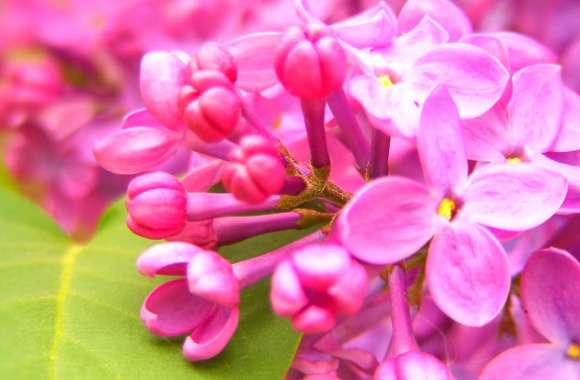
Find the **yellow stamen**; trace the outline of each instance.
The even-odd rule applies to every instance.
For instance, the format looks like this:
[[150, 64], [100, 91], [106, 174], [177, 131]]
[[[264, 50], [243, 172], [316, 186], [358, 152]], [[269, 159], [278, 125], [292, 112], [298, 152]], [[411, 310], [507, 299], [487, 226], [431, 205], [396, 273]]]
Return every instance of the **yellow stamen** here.
[[387, 88], [394, 86], [394, 85], [389, 75], [380, 75], [378, 78], [379, 83], [384, 87]]
[[456, 209], [456, 204], [454, 200], [447, 198], [445, 198], [440, 202], [437, 213], [441, 216], [450, 221], [453, 216], [453, 214]]
[[576, 360], [580, 360], [580, 345], [573, 343], [568, 346], [566, 353], [569, 358]]
[[274, 123], [273, 127], [275, 130], [279, 130], [282, 126], [283, 118], [283, 114], [281, 114], [274, 119]]
[[522, 162], [521, 158], [517, 157], [508, 157], [506, 160], [507, 163], [510, 164], [518, 164]]

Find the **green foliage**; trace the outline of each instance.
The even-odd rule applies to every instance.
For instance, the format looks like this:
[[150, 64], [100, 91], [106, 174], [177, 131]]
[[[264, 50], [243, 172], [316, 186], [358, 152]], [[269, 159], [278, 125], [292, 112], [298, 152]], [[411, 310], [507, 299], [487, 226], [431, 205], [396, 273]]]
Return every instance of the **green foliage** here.
[[[135, 270], [135, 260], [139, 253], [152, 243], [129, 234], [124, 224], [125, 213], [121, 205], [114, 206], [103, 219], [97, 235], [89, 244], [81, 245], [71, 242], [42, 211], [12, 193], [0, 191], [0, 379], [172, 379], [281, 379], [289, 366], [299, 341], [299, 336], [292, 332], [288, 323], [272, 315], [268, 302], [268, 285], [267, 280], [245, 291], [242, 298], [240, 326], [233, 340], [220, 356], [207, 362], [192, 364], [181, 357], [181, 339], [162, 339], [151, 335], [143, 326], [139, 318], [140, 303], [159, 281], [142, 278]], [[223, 253], [236, 260], [268, 250], [297, 238], [297, 233], [281, 233], [255, 239], [226, 248]]]

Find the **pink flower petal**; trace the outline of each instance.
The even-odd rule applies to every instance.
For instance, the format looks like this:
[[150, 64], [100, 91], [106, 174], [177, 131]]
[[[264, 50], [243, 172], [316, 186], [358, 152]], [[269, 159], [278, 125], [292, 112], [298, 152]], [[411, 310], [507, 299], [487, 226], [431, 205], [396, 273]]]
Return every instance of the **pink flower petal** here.
[[300, 281], [290, 261], [283, 261], [277, 268], [272, 278], [272, 284], [270, 298], [273, 310], [278, 314], [285, 317], [290, 317], [299, 312], [308, 302]]
[[153, 277], [157, 275], [178, 275], [185, 276], [187, 265], [193, 257], [204, 251], [202, 249], [194, 245], [182, 242], [170, 242], [155, 245], [142, 253], [137, 260], [137, 268], [140, 273], [146, 276]]
[[459, 127], [459, 116], [454, 102], [446, 88], [438, 86], [429, 96], [423, 105], [419, 130], [417, 137], [417, 145], [422, 166], [426, 181], [430, 186], [438, 190], [445, 195], [452, 193], [454, 189], [463, 185], [467, 178], [467, 160]]
[[306, 308], [293, 317], [292, 322], [295, 329], [305, 334], [312, 334], [325, 332], [333, 328], [336, 322], [336, 316], [334, 312], [324, 307], [316, 305], [308, 305]]
[[411, 351], [388, 359], [382, 364], [381, 364], [375, 373], [374, 380], [453, 380], [453, 377], [445, 364], [430, 354], [416, 351]]
[[375, 264], [383, 264], [396, 262], [412, 255], [418, 250], [432, 237], [436, 230], [438, 219], [436, 212], [436, 203], [427, 190], [422, 184], [400, 177], [389, 177], [371, 182], [358, 192], [342, 211], [336, 223], [336, 236], [346, 249], [358, 259]]
[[232, 265], [224, 258], [220, 256], [217, 252], [209, 251], [201, 251], [190, 259], [187, 269], [187, 278], [190, 292], [207, 300], [226, 306], [233, 307], [239, 305], [240, 286], [237, 279], [234, 275]]
[[357, 313], [363, 305], [367, 294], [368, 286], [368, 278], [367, 273], [363, 266], [353, 261], [349, 268], [342, 276], [328, 291], [328, 295], [332, 297], [337, 307], [339, 313], [347, 315], [351, 315]]
[[510, 122], [510, 130], [513, 141], [518, 147], [524, 147], [538, 153], [546, 151], [553, 143], [559, 132], [564, 104], [561, 70], [559, 66], [551, 64], [537, 64], [523, 69], [514, 74], [512, 96], [508, 106], [508, 111]]
[[416, 61], [413, 66], [403, 79], [415, 86], [416, 90], [425, 94], [430, 92], [435, 85], [443, 85], [447, 87], [458, 108], [461, 118], [473, 118], [481, 115], [493, 107], [502, 96], [509, 78], [506, 68], [492, 55], [472, 45], [461, 43], [453, 43], [440, 45], [431, 49]]
[[175, 153], [177, 146], [178, 139], [176, 134], [165, 128], [135, 127], [118, 131], [96, 142], [93, 150], [95, 157], [101, 166], [111, 172], [118, 174], [135, 174], [149, 170], [162, 163]]
[[484, 50], [489, 53], [495, 57], [501, 62], [503, 66], [509, 69], [510, 67], [508, 53], [507, 49], [500, 39], [491, 34], [474, 33], [465, 36], [459, 41], [466, 43], [476, 46]]
[[390, 88], [384, 88], [374, 76], [360, 75], [353, 78], [349, 83], [349, 94], [363, 106], [372, 125], [390, 135], [405, 137], [414, 137], [419, 123], [418, 117], [420, 108], [416, 99], [416, 95], [414, 89], [404, 83], [398, 84]]
[[206, 192], [213, 186], [220, 182], [224, 161], [213, 159], [207, 162], [204, 162], [196, 166], [183, 177], [181, 181], [188, 192]]
[[205, 360], [214, 357], [222, 352], [233, 336], [237, 328], [239, 320], [239, 311], [238, 307], [228, 308], [220, 305], [210, 318], [203, 324], [198, 326], [189, 337], [186, 338], [183, 347], [183, 354], [188, 360], [195, 361]]
[[238, 87], [246, 91], [255, 92], [260, 92], [275, 85], [278, 81], [274, 69], [274, 62], [276, 49], [279, 45], [282, 34], [279, 32], [267, 32], [247, 35], [240, 37], [228, 42], [226, 46], [228, 50], [235, 58], [238, 69], [238, 78], [236, 83]]
[[399, 13], [399, 31], [404, 32], [409, 31], [416, 25], [427, 15], [432, 17], [448, 31], [452, 41], [456, 41], [466, 34], [471, 33], [471, 24], [469, 20], [460, 8], [448, 0], [408, 0]]
[[151, 113], [145, 109], [139, 109], [126, 115], [123, 120], [122, 125], [122, 129], [126, 129], [136, 127], [145, 127], [164, 128], [162, 124], [156, 119], [155, 119]]
[[556, 63], [558, 59], [557, 55], [544, 45], [533, 39], [522, 34], [511, 32], [496, 32], [489, 35], [499, 39], [506, 48], [508, 53], [508, 57], [510, 64], [510, 71], [515, 72], [527, 66], [540, 63]]
[[576, 364], [570, 360], [566, 360], [561, 348], [550, 344], [529, 344], [515, 347], [504, 352], [496, 357], [484, 368], [478, 380], [497, 380], [501, 379], [512, 380], [518, 380], [577, 379], [578, 370]]
[[389, 44], [382, 48], [372, 50], [379, 59], [380, 67], [384, 66], [399, 73], [404, 73], [412, 64], [417, 59], [429, 49], [449, 41], [449, 35], [443, 27], [429, 16], [425, 16], [413, 29], [395, 39]]
[[550, 158], [545, 155], [539, 155], [535, 156], [532, 162], [533, 164], [553, 171], [558, 172], [563, 175], [567, 178], [570, 184], [580, 184], [580, 167], [577, 163], [572, 160], [568, 163], [564, 163]]
[[186, 280], [173, 280], [162, 284], [152, 291], [145, 300], [141, 309], [141, 317], [148, 329], [157, 336], [180, 336], [188, 333], [205, 321], [212, 313], [217, 305], [198, 297], [194, 296], [189, 292]]
[[140, 80], [140, 90], [143, 101], [148, 111], [167, 128], [178, 131], [180, 127], [181, 114], [178, 106], [180, 90], [184, 80], [186, 65], [176, 54], [165, 52], [151, 52], [144, 56], [141, 63]]
[[508, 152], [511, 147], [509, 145], [509, 135], [507, 115], [504, 106], [497, 105], [489, 111], [477, 118], [462, 121], [462, 127], [461, 129], [467, 156], [471, 160], [495, 162], [505, 161], [504, 152]]
[[562, 123], [560, 132], [554, 144], [550, 147], [550, 151], [561, 152], [576, 151], [580, 150], [580, 96], [576, 93], [568, 88], [564, 88], [564, 106], [562, 118]]
[[335, 24], [330, 27], [337, 37], [347, 43], [357, 48], [379, 47], [383, 44], [388, 44], [395, 36], [397, 32], [397, 19], [390, 7], [383, 3], [380, 4], [356, 16]]
[[441, 231], [432, 241], [429, 250], [426, 268], [428, 286], [434, 301], [443, 312], [459, 323], [470, 326], [481, 326], [489, 322], [499, 314], [507, 299], [510, 287], [510, 276], [507, 255], [498, 241], [484, 228], [473, 224], [457, 221]]
[[304, 287], [321, 291], [327, 291], [328, 288], [340, 279], [349, 268], [351, 264], [351, 259], [348, 253], [339, 245], [327, 244], [311, 244], [301, 249], [294, 253], [291, 259], [296, 273], [299, 277], [301, 283]]
[[492, 164], [476, 170], [467, 184], [463, 194], [465, 202], [460, 215], [467, 218], [473, 222], [483, 224], [490, 227], [511, 231], [521, 231], [536, 227], [552, 217], [562, 204], [565, 198], [568, 186], [566, 178], [558, 172], [527, 163], [518, 164]]
[[522, 274], [521, 288], [524, 305], [533, 326], [542, 334], [551, 341], [561, 343], [565, 345], [571, 341], [578, 343], [580, 339], [580, 297], [580, 263], [566, 251], [551, 248], [538, 252], [531, 257]]

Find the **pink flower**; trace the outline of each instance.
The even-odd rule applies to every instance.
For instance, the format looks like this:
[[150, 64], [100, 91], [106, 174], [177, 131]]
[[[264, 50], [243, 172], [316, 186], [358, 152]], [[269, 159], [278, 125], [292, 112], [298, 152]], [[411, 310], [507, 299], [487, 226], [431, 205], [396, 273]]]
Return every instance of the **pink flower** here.
[[187, 126], [199, 137], [206, 142], [218, 142], [231, 135], [239, 122], [241, 111], [241, 102], [229, 78], [219, 70], [202, 70], [193, 72], [191, 79], [191, 85], [182, 88], [181, 101], [184, 105], [184, 120]]
[[291, 318], [295, 329], [308, 334], [327, 331], [334, 326], [338, 315], [351, 315], [356, 313], [361, 307], [367, 291], [367, 275], [365, 269], [358, 263], [340, 246], [328, 244], [317, 244], [305, 247], [294, 253], [290, 259], [281, 263], [275, 271], [272, 281], [272, 289], [270, 297], [274, 311], [281, 316]]
[[149, 330], [156, 335], [166, 337], [188, 335], [183, 346], [183, 355], [191, 361], [204, 360], [215, 356], [221, 352], [234, 334], [239, 320], [239, 297], [240, 287], [230, 264], [213, 251], [206, 251], [186, 243], [173, 242], [155, 246], [144, 252], [139, 258], [137, 265], [140, 272], [147, 276], [168, 275], [186, 277], [163, 283], [150, 293], [144, 301], [141, 311], [141, 317]]
[[380, 365], [374, 375], [373, 380], [414, 380], [418, 379], [441, 380], [453, 380], [454, 378], [447, 367], [440, 361], [432, 355], [423, 352], [415, 351], [409, 351], [387, 360]]
[[320, 25], [310, 24], [303, 30], [297, 27], [290, 28], [284, 35], [276, 52], [275, 66], [278, 77], [282, 83], [291, 94], [304, 99], [313, 99], [324, 98], [341, 87], [346, 74], [346, 59], [343, 49], [338, 42]]
[[128, 212], [127, 225], [136, 234], [152, 239], [166, 238], [180, 233], [186, 226], [186, 211], [187, 199], [186, 192], [182, 184], [172, 175], [162, 172], [156, 172], [137, 177], [131, 182], [127, 190], [126, 204]]
[[580, 169], [575, 166], [562, 164], [547, 157], [545, 153], [574, 151], [580, 149], [579, 141], [576, 137], [580, 123], [580, 114], [577, 110], [580, 103], [580, 97], [562, 85], [560, 66], [549, 64], [537, 64], [525, 68], [515, 73], [512, 80], [513, 87], [509, 101], [506, 105], [500, 103], [487, 113], [481, 117], [463, 122], [462, 131], [468, 159], [491, 162], [523, 162], [539, 168], [548, 168], [559, 172], [566, 176], [571, 185], [570, 192], [562, 208], [566, 211], [574, 211], [580, 207], [576, 198], [580, 184]]
[[428, 98], [423, 108], [418, 136], [418, 150], [427, 185], [403, 178], [391, 177], [376, 180], [359, 191], [339, 216], [334, 233], [337, 239], [358, 259], [375, 264], [395, 263], [412, 255], [431, 239], [427, 263], [427, 281], [435, 303], [448, 315], [460, 323], [479, 326], [488, 322], [499, 313], [508, 295], [510, 279], [506, 253], [497, 240], [485, 227], [513, 231], [522, 231], [542, 224], [556, 212], [562, 203], [567, 191], [567, 180], [557, 172], [527, 164], [515, 165], [491, 165], [478, 169], [468, 178], [466, 157], [459, 129], [459, 116], [448, 90], [438, 86]]
[[179, 54], [175, 53], [153, 52], [144, 56], [141, 63], [140, 84], [141, 96], [147, 110], [139, 110], [128, 115], [123, 122], [123, 129], [95, 142], [94, 153], [97, 160], [105, 169], [118, 174], [134, 174], [152, 169], [174, 155], [180, 143], [184, 141], [184, 128], [181, 111], [179, 107], [181, 88], [185, 80], [186, 66], [185, 59]]
[[580, 301], [577, 295], [580, 288], [580, 264], [567, 252], [552, 248], [537, 252], [532, 256], [522, 274], [521, 287], [522, 298], [526, 312], [534, 328], [547, 339], [548, 343], [527, 344], [515, 347], [504, 352], [491, 361], [483, 371], [479, 380], [489, 380], [504, 379], [508, 380], [573, 379], [577, 378], [580, 368]]
[[279, 192], [282, 188], [286, 175], [286, 170], [283, 163], [282, 158], [272, 142], [258, 136], [250, 135], [245, 137], [241, 140], [239, 148], [232, 152], [233, 157], [232, 162], [225, 167], [223, 174], [223, 181], [224, 187], [239, 199], [251, 203], [260, 203], [270, 196]]
[[500, 99], [509, 78], [507, 71], [497, 59], [483, 50], [464, 43], [447, 43], [449, 36], [446, 30], [430, 17], [426, 16], [413, 29], [393, 40], [391, 44], [361, 55], [362, 61], [371, 63], [363, 66], [365, 74], [353, 76], [348, 85], [348, 90], [351, 96], [362, 105], [372, 125], [390, 135], [413, 137], [417, 132], [420, 108], [426, 97], [438, 84], [446, 86], [456, 104], [462, 118], [476, 117], [486, 112]]
[[211, 42], [203, 45], [192, 58], [192, 59], [189, 65], [189, 71], [192, 73], [202, 70], [211, 70], [218, 71], [224, 74], [231, 82], [235, 82], [237, 78], [237, 66], [234, 58], [230, 52], [223, 46], [217, 43], [211, 43]]
[[408, 0], [399, 13], [399, 31], [405, 33], [414, 29], [422, 20], [425, 16], [429, 16], [446, 29], [449, 35], [451, 41], [456, 41], [465, 35], [471, 33], [472, 29], [470, 21], [459, 7], [449, 0]]

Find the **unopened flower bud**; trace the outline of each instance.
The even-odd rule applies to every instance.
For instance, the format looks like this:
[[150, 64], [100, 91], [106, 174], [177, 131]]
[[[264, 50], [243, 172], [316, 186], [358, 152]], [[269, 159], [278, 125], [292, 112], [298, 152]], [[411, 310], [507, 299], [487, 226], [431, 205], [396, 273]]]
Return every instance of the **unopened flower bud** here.
[[194, 73], [201, 70], [214, 70], [223, 73], [231, 82], [235, 82], [237, 78], [237, 66], [234, 58], [224, 47], [217, 43], [213, 42], [210, 42], [203, 45], [199, 50], [192, 58], [189, 69], [191, 73]]
[[330, 244], [313, 244], [295, 252], [292, 258], [280, 264], [273, 275], [272, 283], [271, 300], [274, 311], [282, 316], [291, 318], [295, 329], [308, 334], [324, 332], [334, 327], [337, 315], [353, 315], [360, 309], [366, 295], [368, 284], [367, 274], [363, 266], [351, 258], [349, 254], [341, 246]]
[[283, 186], [286, 173], [280, 154], [271, 142], [259, 136], [251, 135], [243, 138], [239, 147], [233, 153], [232, 162], [224, 168], [222, 176], [224, 187], [237, 198], [248, 203], [254, 204], [261, 203], [270, 196], [279, 192]]
[[411, 351], [385, 360], [377, 369], [373, 378], [375, 380], [410, 380], [420, 378], [436, 380], [452, 380], [453, 378], [448, 368], [439, 360], [430, 354], [417, 351]]
[[156, 172], [137, 177], [129, 185], [127, 194], [126, 203], [129, 215], [127, 221], [128, 227], [135, 233], [141, 236], [152, 239], [163, 239], [179, 233], [184, 229], [186, 222], [186, 213], [187, 199], [184, 187], [174, 176], [163, 172]]
[[332, 37], [320, 25], [308, 25], [304, 30], [297, 27], [293, 27], [287, 30], [276, 52], [275, 67], [278, 78], [290, 93], [303, 99], [315, 99], [324, 98], [341, 87], [346, 74], [346, 58], [343, 48], [336, 39]]
[[205, 70], [193, 74], [191, 91], [186, 92], [182, 91], [182, 96], [186, 96], [191, 100], [186, 106], [184, 112], [184, 119], [189, 128], [198, 136], [203, 140], [210, 143], [219, 141], [229, 136], [234, 130], [238, 124], [241, 113], [241, 102], [238, 95], [227, 77], [219, 71], [211, 70]]

